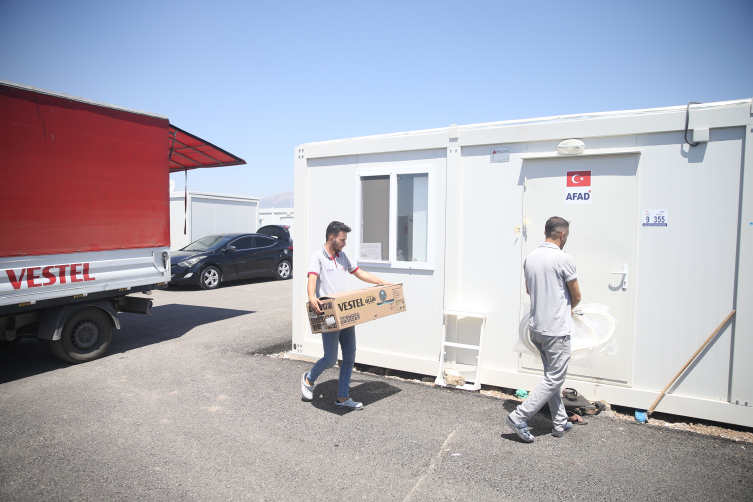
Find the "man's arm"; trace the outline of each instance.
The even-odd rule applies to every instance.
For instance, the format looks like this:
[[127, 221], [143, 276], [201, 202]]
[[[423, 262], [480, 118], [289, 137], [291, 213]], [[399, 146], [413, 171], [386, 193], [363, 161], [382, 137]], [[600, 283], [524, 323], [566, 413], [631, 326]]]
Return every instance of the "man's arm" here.
[[578, 283], [577, 278], [566, 283], [570, 293], [571, 301], [571, 309], [575, 309], [581, 300], [581, 295]]
[[389, 285], [392, 283], [387, 283], [367, 272], [359, 268], [353, 272], [353, 275], [359, 279], [365, 282], [374, 284], [379, 285]]
[[307, 292], [310, 304], [316, 314], [319, 315], [322, 313], [321, 306], [321, 302], [316, 297], [316, 285], [318, 278], [317, 274], [311, 273], [308, 276]]

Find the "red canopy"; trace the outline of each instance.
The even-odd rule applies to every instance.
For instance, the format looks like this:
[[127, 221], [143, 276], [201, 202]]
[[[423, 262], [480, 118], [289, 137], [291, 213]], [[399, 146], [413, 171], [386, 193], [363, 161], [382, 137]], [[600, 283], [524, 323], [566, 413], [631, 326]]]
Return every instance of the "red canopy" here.
[[175, 126], [170, 123], [168, 140], [169, 154], [169, 166], [170, 172], [178, 172], [198, 168], [204, 168], [240, 165], [247, 164], [244, 160], [210, 143]]

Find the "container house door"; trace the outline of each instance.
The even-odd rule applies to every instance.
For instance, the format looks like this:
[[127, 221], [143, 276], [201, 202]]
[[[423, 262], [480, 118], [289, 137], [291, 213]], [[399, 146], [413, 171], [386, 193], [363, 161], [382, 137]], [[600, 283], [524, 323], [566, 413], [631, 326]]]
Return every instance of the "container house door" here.
[[[570, 234], [564, 250], [574, 258], [582, 297], [582, 304], [597, 303], [609, 306], [613, 315], [618, 321], [616, 332], [618, 347], [618, 354], [595, 358], [588, 366], [569, 365], [568, 377], [607, 382], [620, 385], [630, 385], [634, 318], [635, 264], [637, 227], [639, 223], [636, 196], [638, 155], [525, 160], [524, 237], [524, 259], [544, 241], [545, 222], [552, 216], [562, 217], [570, 222]], [[524, 372], [543, 372], [543, 366], [531, 356], [524, 354], [520, 358], [519, 369]], [[521, 322], [528, 317], [530, 305], [523, 281], [523, 299], [521, 307]], [[623, 284], [623, 275], [613, 273], [623, 270], [627, 267], [626, 288]]]

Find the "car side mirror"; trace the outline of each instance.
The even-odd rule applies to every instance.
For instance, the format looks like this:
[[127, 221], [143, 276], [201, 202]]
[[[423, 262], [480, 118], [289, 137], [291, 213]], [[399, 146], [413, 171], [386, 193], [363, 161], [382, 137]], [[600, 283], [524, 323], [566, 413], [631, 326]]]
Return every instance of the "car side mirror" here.
[[224, 251], [227, 252], [233, 251], [236, 250], [236, 247], [232, 245], [230, 245], [226, 247]]

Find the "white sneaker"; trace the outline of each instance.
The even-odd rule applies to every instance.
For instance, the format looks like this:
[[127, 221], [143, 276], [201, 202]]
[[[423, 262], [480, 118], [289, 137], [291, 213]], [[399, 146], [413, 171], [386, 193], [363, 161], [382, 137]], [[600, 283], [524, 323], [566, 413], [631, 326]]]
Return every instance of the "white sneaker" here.
[[304, 373], [301, 378], [301, 388], [302, 396], [305, 401], [313, 401], [313, 385], [308, 385], [306, 382], [306, 378], [309, 373]]
[[361, 402], [357, 402], [353, 401], [350, 397], [344, 402], [339, 402], [337, 399], [335, 402], [336, 406], [344, 408], [350, 408], [358, 410], [362, 410], [363, 409], [363, 405]]

